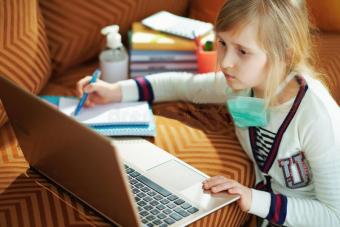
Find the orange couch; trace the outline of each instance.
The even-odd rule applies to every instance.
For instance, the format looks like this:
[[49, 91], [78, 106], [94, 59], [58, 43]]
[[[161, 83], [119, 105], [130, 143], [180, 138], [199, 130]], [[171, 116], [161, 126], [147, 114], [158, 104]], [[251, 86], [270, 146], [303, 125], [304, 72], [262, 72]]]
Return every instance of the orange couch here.
[[[91, 1], [75, 0], [71, 1], [39, 0], [1, 0], [0, 8], [0, 75], [6, 75], [18, 84], [31, 92], [48, 95], [75, 95], [75, 82], [86, 74], [90, 74], [97, 66], [97, 57], [104, 44], [104, 39], [99, 32], [103, 26], [115, 23], [120, 25], [124, 41], [127, 37], [126, 33], [132, 23], [160, 10], [167, 10], [177, 14], [211, 21], [223, 0], [213, 0], [208, 3], [204, 0], [167, 0], [163, 1], [151, 0], [103, 0]], [[209, 175], [224, 175], [239, 181], [249, 187], [255, 182], [251, 163], [242, 150], [234, 134], [234, 127], [224, 106], [212, 105], [197, 105], [180, 102], [153, 104], [153, 110], [156, 116], [158, 135], [153, 139], [149, 140]], [[6, 116], [0, 105], [0, 226], [22, 226], [27, 223], [33, 226], [109, 226], [106, 221], [34, 172], [30, 172], [11, 127], [10, 123], [6, 122]], [[335, 89], [339, 84], [337, 76], [340, 72], [339, 44], [340, 38], [338, 33], [323, 34], [318, 42], [318, 49], [321, 54], [320, 61], [333, 82]], [[191, 226], [240, 226], [245, 224], [250, 216], [242, 212], [234, 203], [196, 222]], [[340, 92], [332, 90], [335, 98], [340, 104]]]

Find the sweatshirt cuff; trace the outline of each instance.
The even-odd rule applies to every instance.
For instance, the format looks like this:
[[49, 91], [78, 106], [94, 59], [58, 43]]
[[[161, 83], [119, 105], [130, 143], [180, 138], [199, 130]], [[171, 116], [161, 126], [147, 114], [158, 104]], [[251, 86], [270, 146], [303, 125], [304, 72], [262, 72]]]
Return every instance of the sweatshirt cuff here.
[[283, 225], [285, 221], [287, 213], [287, 197], [281, 194], [277, 194], [271, 193], [271, 203], [270, 210], [266, 218], [269, 221], [274, 224], [281, 225]]
[[266, 218], [269, 212], [271, 203], [271, 194], [267, 192], [261, 191], [255, 189], [251, 189], [252, 193], [252, 201], [250, 211], [249, 209], [248, 213], [253, 214], [262, 218]]
[[122, 100], [120, 101], [124, 102], [137, 101], [139, 98], [138, 90], [136, 82], [134, 80], [130, 79], [130, 80], [119, 81], [118, 84], [120, 85], [122, 94]]

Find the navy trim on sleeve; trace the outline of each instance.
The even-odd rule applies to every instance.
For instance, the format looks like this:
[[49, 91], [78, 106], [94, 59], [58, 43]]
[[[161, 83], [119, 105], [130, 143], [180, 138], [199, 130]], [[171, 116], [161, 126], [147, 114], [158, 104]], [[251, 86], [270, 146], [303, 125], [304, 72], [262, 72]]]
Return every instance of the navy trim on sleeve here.
[[287, 197], [285, 196], [284, 195], [271, 193], [271, 203], [269, 213], [266, 218], [269, 221], [274, 224], [283, 225], [283, 224], [285, 221], [287, 213]]
[[150, 81], [148, 80], [144, 77], [138, 77], [134, 78], [135, 83], [136, 82], [138, 89], [139, 98], [138, 101], [147, 101], [150, 103], [152, 103], [154, 100], [154, 95], [152, 87]]

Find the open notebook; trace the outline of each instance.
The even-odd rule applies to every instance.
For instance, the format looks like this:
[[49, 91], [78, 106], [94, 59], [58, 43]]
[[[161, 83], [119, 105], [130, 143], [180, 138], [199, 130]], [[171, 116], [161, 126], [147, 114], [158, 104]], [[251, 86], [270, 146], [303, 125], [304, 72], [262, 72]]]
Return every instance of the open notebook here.
[[79, 121], [90, 126], [122, 125], [145, 125], [149, 124], [151, 117], [149, 111], [149, 106], [147, 102], [133, 102], [117, 103], [113, 103], [102, 105], [97, 105], [93, 108], [82, 108], [78, 115], [76, 116], [73, 115], [75, 109], [79, 101], [73, 98], [66, 98], [62, 97], [59, 101], [59, 109], [64, 113], [75, 118]]
[[77, 116], [74, 116], [73, 113], [78, 103], [76, 98], [52, 96], [42, 96], [42, 98], [59, 107], [59, 110], [69, 116], [87, 125], [102, 135], [111, 136], [155, 136], [155, 124], [153, 114], [148, 103], [146, 102], [113, 103], [104, 105], [98, 105], [93, 108], [83, 108]]

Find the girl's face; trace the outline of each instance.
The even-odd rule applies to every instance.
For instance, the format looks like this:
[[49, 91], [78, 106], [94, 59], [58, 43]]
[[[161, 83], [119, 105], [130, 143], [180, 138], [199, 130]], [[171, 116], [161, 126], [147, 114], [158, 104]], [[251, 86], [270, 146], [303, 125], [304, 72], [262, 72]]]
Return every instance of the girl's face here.
[[253, 88], [257, 91], [263, 91], [265, 80], [267, 76], [266, 69], [267, 57], [264, 51], [260, 47], [257, 42], [257, 25], [252, 23], [245, 26], [241, 31], [236, 33], [232, 31], [217, 32], [217, 47], [218, 59], [221, 69], [224, 74], [228, 84], [232, 89], [237, 90], [248, 88]]

